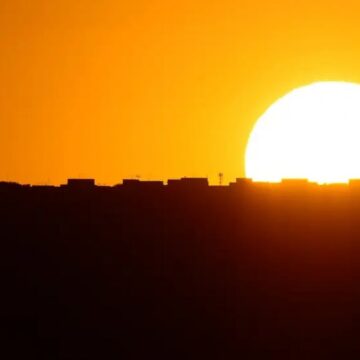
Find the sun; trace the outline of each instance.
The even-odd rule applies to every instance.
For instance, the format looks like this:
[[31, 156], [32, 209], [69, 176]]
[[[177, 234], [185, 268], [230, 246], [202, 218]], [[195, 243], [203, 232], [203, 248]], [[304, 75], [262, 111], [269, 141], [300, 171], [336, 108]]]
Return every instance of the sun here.
[[274, 103], [258, 120], [249, 138], [245, 156], [246, 168], [246, 176], [256, 181], [278, 182], [285, 178], [304, 178], [319, 183], [327, 183], [348, 182], [349, 179], [360, 178], [360, 85], [346, 82], [318, 82], [292, 91]]

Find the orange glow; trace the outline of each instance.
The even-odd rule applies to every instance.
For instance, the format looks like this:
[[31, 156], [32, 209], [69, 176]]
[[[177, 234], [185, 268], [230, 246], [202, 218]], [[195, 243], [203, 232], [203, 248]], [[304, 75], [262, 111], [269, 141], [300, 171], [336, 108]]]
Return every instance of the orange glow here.
[[185, 176], [208, 176], [212, 182], [216, 181], [218, 172], [223, 172], [225, 182], [245, 175], [245, 149], [249, 135], [257, 119], [276, 100], [293, 89], [315, 81], [334, 80], [360, 82], [360, 52], [359, 1], [302, 0], [189, 1], [130, 1], [6, 0], [0, 2], [0, 179], [28, 183], [63, 183], [69, 177], [95, 177], [99, 183], [116, 184], [121, 178], [139, 175], [145, 179], [162, 179]]

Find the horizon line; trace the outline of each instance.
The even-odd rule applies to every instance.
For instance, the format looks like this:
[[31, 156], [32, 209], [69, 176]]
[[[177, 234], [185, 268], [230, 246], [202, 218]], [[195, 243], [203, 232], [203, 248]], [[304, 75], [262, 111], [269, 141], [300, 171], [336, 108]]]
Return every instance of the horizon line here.
[[309, 185], [322, 187], [331, 186], [339, 186], [360, 185], [360, 178], [352, 178], [345, 181], [316, 182], [305, 178], [284, 178], [275, 181], [257, 180], [251, 178], [243, 177], [235, 178], [235, 181], [231, 181], [226, 184], [222, 183], [214, 184], [209, 184], [209, 177], [186, 177], [172, 178], [165, 180], [159, 180], [151, 179], [151, 180], [136, 178], [123, 178], [120, 183], [112, 184], [97, 183], [95, 178], [82, 177], [68, 178], [66, 183], [57, 185], [56, 184], [40, 183], [23, 183], [15, 181], [0, 180], [0, 185], [16, 185], [26, 187], [50, 187], [55, 188], [79, 186], [107, 187], [112, 188], [110, 187], [145, 185], [171, 186], [176, 185], [194, 185], [194, 184], [211, 187], [228, 187], [236, 185], [246, 185], [244, 184], [261, 186], [292, 185]]

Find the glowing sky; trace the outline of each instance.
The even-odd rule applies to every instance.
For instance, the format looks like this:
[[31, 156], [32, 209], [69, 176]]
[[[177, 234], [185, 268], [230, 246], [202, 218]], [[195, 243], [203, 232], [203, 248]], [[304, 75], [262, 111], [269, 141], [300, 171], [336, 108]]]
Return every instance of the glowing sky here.
[[244, 175], [244, 155], [248, 137], [257, 119], [276, 100], [294, 88], [316, 81], [333, 80], [360, 82], [360, 27], [359, 23], [360, 1], [305, 0], [184, 1], [52, 0], [1, 0], [0, 9], [0, 179], [34, 183], [63, 183], [67, 177], [95, 177], [99, 183], [117, 183], [123, 178], [139, 175], [145, 179], [191, 176], [209, 176], [214, 183], [219, 170], [225, 174], [225, 182]]

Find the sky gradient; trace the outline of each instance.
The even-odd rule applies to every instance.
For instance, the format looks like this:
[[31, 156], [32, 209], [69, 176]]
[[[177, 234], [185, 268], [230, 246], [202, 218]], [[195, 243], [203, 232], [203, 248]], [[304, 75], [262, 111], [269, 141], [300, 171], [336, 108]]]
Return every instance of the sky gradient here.
[[244, 175], [244, 157], [247, 140], [257, 119], [277, 99], [297, 87], [317, 81], [330, 80], [360, 82], [360, 28], [359, 21], [360, 5], [359, 1], [303, 0], [180, 1], [56, 0], [2, 0], [0, 8], [0, 179], [35, 184], [63, 184], [68, 177], [95, 177], [98, 183], [115, 184], [126, 178], [138, 176], [144, 179], [164, 179], [185, 176], [208, 176], [213, 183], [217, 181], [217, 172], [223, 172], [225, 182]]

